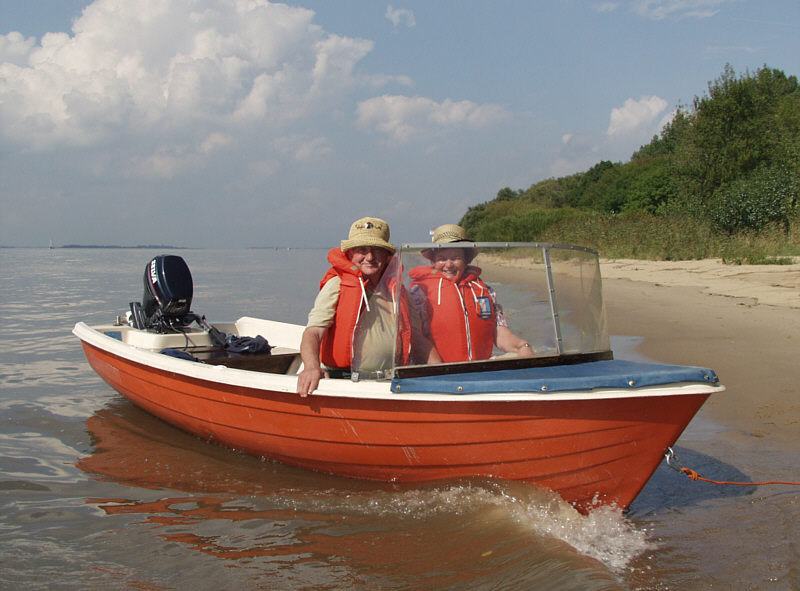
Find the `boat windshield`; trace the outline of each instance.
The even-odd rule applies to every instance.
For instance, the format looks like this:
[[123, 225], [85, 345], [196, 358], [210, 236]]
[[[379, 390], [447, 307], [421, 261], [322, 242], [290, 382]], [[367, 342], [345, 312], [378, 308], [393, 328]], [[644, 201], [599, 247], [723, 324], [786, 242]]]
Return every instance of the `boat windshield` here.
[[[395, 344], [393, 371], [386, 373], [403, 376], [498, 369], [570, 362], [570, 358], [611, 358], [602, 294], [598, 255], [595, 251], [581, 247], [543, 243], [469, 243], [403, 244], [384, 274], [379, 290], [392, 311], [393, 328], [388, 329]], [[359, 372], [359, 359], [369, 356], [360, 350], [357, 338], [354, 347], [353, 371]]]

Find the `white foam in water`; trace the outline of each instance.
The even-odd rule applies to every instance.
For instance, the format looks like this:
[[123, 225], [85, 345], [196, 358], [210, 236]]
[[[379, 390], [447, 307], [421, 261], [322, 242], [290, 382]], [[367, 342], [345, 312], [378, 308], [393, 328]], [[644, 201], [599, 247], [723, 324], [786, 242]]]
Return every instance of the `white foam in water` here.
[[553, 492], [524, 483], [487, 481], [479, 484], [464, 484], [419, 488], [402, 492], [356, 493], [337, 499], [333, 496], [326, 499], [315, 509], [346, 513], [362, 513], [384, 517], [391, 516], [424, 520], [438, 514], [472, 515], [493, 523], [505, 521], [520, 526], [524, 532], [556, 539], [569, 545], [581, 554], [597, 560], [610, 570], [619, 573], [627, 567], [634, 558], [646, 551], [655, 548], [655, 543], [647, 539], [646, 531], [637, 529], [617, 507], [599, 506], [584, 516]]
[[538, 534], [546, 534], [567, 543], [581, 553], [602, 562], [608, 568], [618, 572], [626, 567], [634, 557], [653, 547], [647, 539], [645, 531], [639, 530], [626, 518], [618, 508], [611, 506], [599, 506], [584, 516], [552, 492], [519, 483], [499, 483], [494, 491], [484, 491], [488, 497], [486, 501], [495, 503], [509, 513], [512, 518], [527, 529]]
[[523, 523], [527, 522], [536, 530], [544, 526], [547, 533], [569, 544], [583, 554], [598, 560], [612, 570], [619, 572], [623, 569], [637, 556], [655, 546], [647, 540], [645, 531], [636, 529], [632, 523], [626, 519], [620, 510], [611, 506], [601, 506], [593, 510], [587, 515], [581, 514], [562, 501], [561, 510], [553, 512], [552, 505], [545, 507], [533, 504], [514, 507], [518, 518]]

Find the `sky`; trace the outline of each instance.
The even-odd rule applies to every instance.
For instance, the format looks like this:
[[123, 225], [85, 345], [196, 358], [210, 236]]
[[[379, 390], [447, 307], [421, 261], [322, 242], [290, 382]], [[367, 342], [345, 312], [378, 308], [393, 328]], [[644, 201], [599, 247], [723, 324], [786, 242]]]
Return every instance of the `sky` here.
[[298, 0], [283, 4], [255, 0], [0, 0], [0, 246], [160, 244], [200, 248], [245, 248], [251, 246], [331, 247], [347, 236], [351, 221], [367, 215], [388, 220], [393, 243], [428, 241], [431, 227], [458, 222], [469, 207], [492, 199], [501, 188], [525, 189], [541, 180], [585, 171], [603, 159], [623, 163], [658, 132], [679, 105], [690, 106], [730, 64], [739, 75], [765, 65], [800, 76], [800, 2], [796, 0], [391, 0]]

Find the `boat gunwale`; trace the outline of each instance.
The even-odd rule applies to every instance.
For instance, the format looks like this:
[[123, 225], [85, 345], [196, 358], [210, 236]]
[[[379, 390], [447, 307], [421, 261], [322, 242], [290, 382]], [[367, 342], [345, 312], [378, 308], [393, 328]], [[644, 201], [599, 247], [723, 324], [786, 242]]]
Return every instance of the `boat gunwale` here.
[[[390, 381], [365, 380], [356, 382], [342, 379], [323, 379], [315, 392], [307, 398], [298, 397], [298, 401], [309, 403], [316, 398], [352, 398], [396, 401], [461, 403], [468, 402], [528, 402], [573, 401], [673, 396], [720, 393], [725, 390], [724, 384], [716, 383], [684, 382], [630, 389], [604, 388], [547, 393], [537, 392], [493, 392], [458, 394], [438, 393], [392, 392]], [[227, 367], [223, 365], [210, 365], [164, 355], [156, 351], [140, 348], [120, 341], [83, 322], [77, 322], [72, 331], [82, 342], [127, 361], [211, 383], [220, 383], [264, 392], [295, 393], [297, 374], [266, 373]]]

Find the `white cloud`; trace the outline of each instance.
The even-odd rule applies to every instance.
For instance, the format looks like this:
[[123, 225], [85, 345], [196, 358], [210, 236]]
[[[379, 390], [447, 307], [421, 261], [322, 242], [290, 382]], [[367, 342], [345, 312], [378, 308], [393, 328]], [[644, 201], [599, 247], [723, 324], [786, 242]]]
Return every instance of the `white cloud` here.
[[353, 73], [356, 65], [372, 48], [373, 42], [327, 34], [312, 22], [313, 11], [259, 0], [136, 0], [95, 0], [74, 23], [72, 33], [47, 33], [38, 45], [14, 32], [0, 38], [0, 142], [19, 148], [49, 150], [62, 146], [93, 146], [129, 134], [139, 137], [170, 134], [170, 141], [182, 132], [191, 137], [218, 132], [226, 135], [255, 126], [276, 127], [329, 108], [331, 103], [366, 81]]
[[364, 129], [373, 129], [388, 136], [393, 142], [404, 143], [412, 139], [458, 129], [479, 129], [496, 124], [509, 118], [510, 114], [506, 109], [498, 105], [480, 105], [468, 100], [454, 101], [447, 99], [440, 103], [428, 98], [391, 95], [382, 95], [359, 103], [357, 109], [358, 125]]
[[724, 4], [728, 3], [732, 0], [634, 0], [632, 7], [633, 12], [652, 20], [661, 20], [667, 18], [708, 18], [715, 15]]
[[643, 97], [638, 101], [630, 98], [625, 101], [623, 107], [612, 109], [609, 126], [607, 132], [607, 136], [627, 136], [640, 133], [650, 127], [652, 123], [667, 106], [667, 102], [660, 97], [651, 95]]
[[208, 154], [230, 146], [234, 143], [234, 139], [230, 135], [214, 132], [209, 135], [200, 145], [200, 151], [205, 154]]
[[414, 27], [416, 24], [415, 14], [409, 9], [395, 9], [390, 5], [388, 5], [386, 10], [385, 17], [392, 23], [395, 28], [399, 27], [401, 24], [410, 27]]
[[384, 87], [392, 83], [398, 84], [402, 86], [410, 87], [414, 85], [412, 78], [405, 75], [372, 75], [367, 82], [368, 85], [373, 88], [379, 88]]
[[123, 176], [129, 179], [169, 180], [187, 171], [200, 169], [209, 156], [216, 155], [234, 146], [236, 142], [230, 135], [214, 132], [206, 137], [195, 146], [188, 142], [158, 145], [148, 156], [131, 155], [130, 163], [123, 171]]
[[34, 37], [25, 38], [20, 32], [13, 31], [5, 35], [0, 35], [0, 64], [4, 63], [8, 63], [23, 67], [26, 63], [29, 55], [36, 42]]
[[277, 174], [280, 169], [280, 163], [275, 160], [265, 161], [251, 162], [248, 166], [251, 178], [261, 180], [271, 177], [276, 174]]
[[549, 167], [549, 175], [557, 177], [573, 174], [577, 172], [586, 170], [595, 164], [600, 160], [601, 146], [596, 138], [590, 134], [580, 133], [563, 134], [561, 145], [553, 162]]
[[677, 113], [677, 109], [673, 109], [662, 116], [657, 127], [656, 133], [660, 133], [667, 124], [671, 122]]
[[593, 7], [595, 11], [600, 12], [613, 12], [619, 7], [620, 3], [618, 2], [612, 2], [602, 2], [594, 5]]
[[290, 155], [293, 159], [301, 161], [310, 159], [316, 156], [327, 154], [331, 152], [330, 148], [325, 137], [317, 137], [310, 140], [298, 135], [284, 137], [278, 138], [273, 142], [277, 150], [281, 153]]
[[592, 132], [564, 133], [561, 138], [561, 144], [553, 163], [549, 168], [549, 173], [554, 176], [563, 176], [587, 170], [601, 160], [625, 161], [642, 145], [648, 142], [674, 117], [675, 110], [666, 112], [667, 102], [659, 96], [643, 96], [640, 100], [627, 99], [622, 107], [612, 109], [609, 125], [605, 134]]
[[197, 155], [193, 153], [186, 153], [184, 146], [159, 146], [151, 155], [144, 157], [133, 157], [131, 166], [123, 173], [128, 179], [140, 179], [161, 180], [170, 179], [187, 169], [197, 165]]

